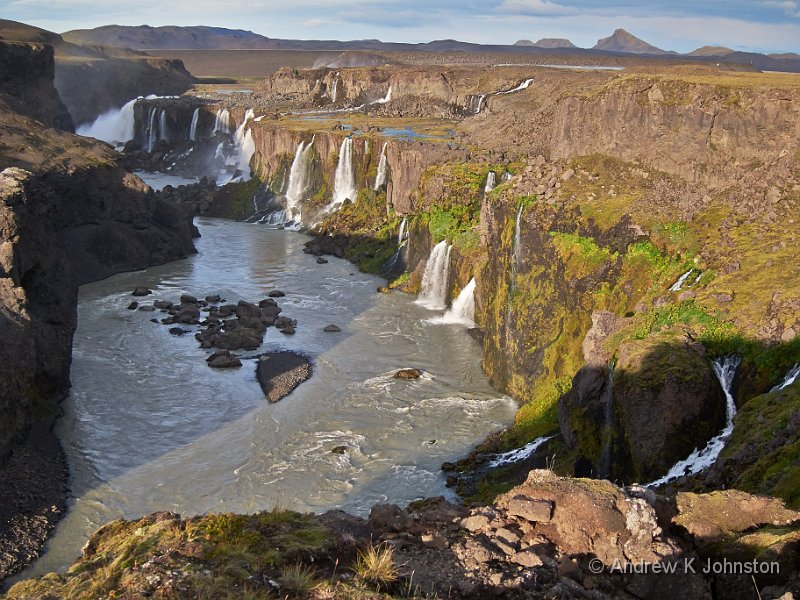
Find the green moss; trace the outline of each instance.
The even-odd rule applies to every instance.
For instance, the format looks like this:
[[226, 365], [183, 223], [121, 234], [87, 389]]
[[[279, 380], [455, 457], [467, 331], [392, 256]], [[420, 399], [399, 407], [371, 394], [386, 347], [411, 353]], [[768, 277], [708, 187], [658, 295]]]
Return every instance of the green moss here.
[[568, 273], [576, 277], [584, 277], [592, 273], [601, 267], [616, 259], [617, 254], [606, 248], [599, 246], [594, 239], [571, 233], [565, 233], [553, 231], [550, 235], [557, 250], [566, 265]]

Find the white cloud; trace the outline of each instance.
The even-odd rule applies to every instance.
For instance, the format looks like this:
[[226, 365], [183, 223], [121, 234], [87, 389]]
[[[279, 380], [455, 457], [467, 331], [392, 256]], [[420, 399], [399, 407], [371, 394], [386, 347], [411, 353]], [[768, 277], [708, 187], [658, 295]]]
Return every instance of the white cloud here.
[[523, 15], [560, 15], [573, 14], [577, 11], [573, 8], [562, 5], [546, 0], [505, 0], [499, 5], [498, 10], [502, 12]]
[[797, 1], [789, 0], [765, 0], [761, 3], [765, 6], [773, 7], [782, 9], [787, 15], [795, 17], [800, 17], [800, 9]]

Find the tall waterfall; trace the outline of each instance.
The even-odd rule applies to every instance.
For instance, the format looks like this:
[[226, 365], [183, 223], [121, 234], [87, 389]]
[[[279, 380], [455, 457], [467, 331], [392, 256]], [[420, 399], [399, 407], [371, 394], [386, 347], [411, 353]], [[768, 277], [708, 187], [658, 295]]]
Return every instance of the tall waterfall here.
[[152, 153], [158, 141], [158, 122], [157, 118], [158, 114], [158, 109], [154, 107], [149, 108], [148, 120], [148, 124], [146, 132], [146, 148], [149, 153]]
[[246, 180], [250, 179], [250, 162], [255, 152], [255, 145], [251, 130], [247, 127], [250, 121], [254, 120], [254, 111], [248, 108], [241, 124], [237, 129], [234, 135], [234, 141], [238, 151], [237, 164], [237, 169], [242, 172], [241, 179]]
[[489, 194], [493, 190], [494, 190], [497, 184], [497, 177], [495, 171], [490, 171], [487, 175], [487, 177], [484, 189], [484, 194]]
[[167, 131], [166, 110], [162, 108], [159, 113], [159, 140], [168, 140]]
[[214, 135], [219, 132], [230, 134], [230, 115], [228, 110], [224, 108], [221, 109], [218, 109], [215, 115], [215, 122], [213, 130], [211, 135]]
[[608, 479], [611, 475], [612, 452], [613, 404], [614, 399], [613, 392], [615, 361], [612, 360], [608, 368], [607, 387], [604, 400], [604, 421], [601, 440], [602, 444], [601, 453], [598, 461], [597, 470], [597, 476]]
[[194, 110], [190, 126], [189, 135], [189, 141], [196, 141], [197, 135], [197, 129], [199, 120], [200, 112], [199, 107]]
[[733, 431], [736, 412], [736, 407], [732, 392], [732, 387], [737, 369], [741, 362], [741, 358], [734, 356], [727, 356], [716, 360], [711, 364], [726, 397], [726, 425], [720, 433], [709, 441], [703, 449], [697, 449], [687, 458], [674, 465], [665, 476], [646, 485], [649, 487], [657, 487], [671, 482], [684, 476], [694, 475], [703, 471], [713, 465], [724, 447], [727, 440]]
[[512, 244], [511, 271], [511, 286], [512, 290], [515, 289], [516, 284], [515, 280], [519, 263], [521, 259], [521, 234], [522, 218], [525, 206], [524, 202], [520, 202], [517, 212], [515, 222], [515, 232]]
[[379, 99], [371, 103], [374, 104], [385, 104], [389, 103], [392, 99], [392, 86], [390, 85], [386, 94], [383, 98]]
[[474, 327], [475, 307], [475, 300], [474, 295], [476, 287], [476, 282], [473, 277], [461, 291], [452, 305], [440, 319], [433, 320], [438, 323], [451, 324], [460, 324], [469, 327]]
[[336, 103], [338, 95], [338, 86], [340, 74], [337, 72], [333, 80], [331, 86], [331, 90], [330, 97], [332, 103]]
[[134, 109], [138, 98], [129, 101], [119, 109], [113, 109], [97, 117], [93, 123], [83, 125], [77, 128], [76, 133], [83, 136], [91, 137], [119, 146], [123, 145], [135, 137], [135, 118]]
[[386, 152], [388, 143], [384, 143], [379, 160], [377, 174], [374, 189], [376, 191], [386, 184], [387, 178], [387, 170], [388, 162]]
[[440, 241], [432, 250], [425, 267], [419, 296], [416, 303], [432, 310], [443, 310], [447, 305], [449, 288], [450, 258], [452, 247], [445, 241]]
[[357, 194], [353, 164], [353, 142], [352, 137], [346, 137], [342, 142], [339, 152], [338, 162], [335, 173], [333, 198], [328, 210], [334, 209], [343, 204], [345, 200], [349, 199], [352, 201], [356, 200]]
[[315, 140], [313, 139], [306, 147], [305, 142], [301, 141], [298, 146], [296, 152], [290, 171], [286, 195], [286, 221], [296, 220], [301, 221], [301, 211], [300, 204], [303, 199], [304, 194], [308, 186], [309, 162], [312, 148]]
[[800, 363], [797, 363], [789, 371], [784, 378], [781, 383], [772, 388], [771, 392], [774, 392], [782, 390], [794, 384], [800, 376]]

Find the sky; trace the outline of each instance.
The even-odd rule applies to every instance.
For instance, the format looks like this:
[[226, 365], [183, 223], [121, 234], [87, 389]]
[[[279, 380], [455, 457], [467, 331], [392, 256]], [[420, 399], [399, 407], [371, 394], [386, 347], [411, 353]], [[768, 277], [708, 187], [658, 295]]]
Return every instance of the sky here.
[[704, 45], [722, 45], [738, 50], [765, 52], [800, 52], [800, 0], [655, 0], [612, 0], [601, 2], [589, 0], [276, 0], [138, 0], [134, 2], [116, 2], [112, 0], [0, 0], [0, 17], [21, 21], [57, 32], [110, 24], [133, 25], [207, 25], [250, 30], [272, 38], [309, 39], [379, 39], [386, 41], [418, 43], [439, 39], [455, 39], [476, 43], [509, 44], [521, 39], [536, 40], [545, 37], [567, 38], [580, 47], [590, 47], [620, 27], [663, 49], [687, 52]]

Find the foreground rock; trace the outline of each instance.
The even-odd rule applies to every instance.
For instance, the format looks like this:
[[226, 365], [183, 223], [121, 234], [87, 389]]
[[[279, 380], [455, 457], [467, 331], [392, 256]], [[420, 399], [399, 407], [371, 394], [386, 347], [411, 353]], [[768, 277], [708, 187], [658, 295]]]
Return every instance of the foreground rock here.
[[312, 371], [311, 361], [306, 357], [290, 351], [281, 351], [268, 353], [260, 356], [256, 367], [256, 377], [267, 399], [271, 402], [276, 402], [288, 395], [299, 385], [311, 377]]
[[[280, 597], [379, 598], [414, 597], [482, 600], [490, 598], [694, 599], [790, 598], [800, 582], [794, 563], [800, 513], [786, 510], [780, 503], [736, 492], [726, 495], [685, 495], [670, 500], [639, 489], [627, 492], [605, 481], [560, 478], [548, 471], [532, 471], [525, 483], [502, 495], [494, 505], [469, 510], [436, 497], [418, 501], [405, 508], [386, 504], [373, 506], [367, 521], [335, 510], [316, 517], [279, 510], [251, 515], [211, 515], [186, 519], [170, 513], [158, 513], [134, 522], [115, 521], [94, 533], [76, 566], [62, 576], [54, 574], [15, 585], [7, 596], [11, 600], [53, 597], [94, 598], [92, 590], [103, 589], [112, 595], [194, 599], [199, 592], [214, 595], [246, 584], [252, 594], [280, 592]], [[759, 565], [772, 560], [781, 566], [780, 573], [747, 575], [703, 573], [706, 561], [736, 560], [735, 549], [746, 549], [738, 558]], [[369, 550], [389, 563], [382, 579], [357, 564], [358, 553]], [[299, 590], [293, 574], [299, 568], [307, 577], [306, 585]], [[649, 565], [651, 572], [633, 572], [633, 566]], [[235, 542], [237, 554], [224, 551]], [[257, 559], [269, 550], [270, 561]], [[780, 532], [764, 523], [781, 525]]]

